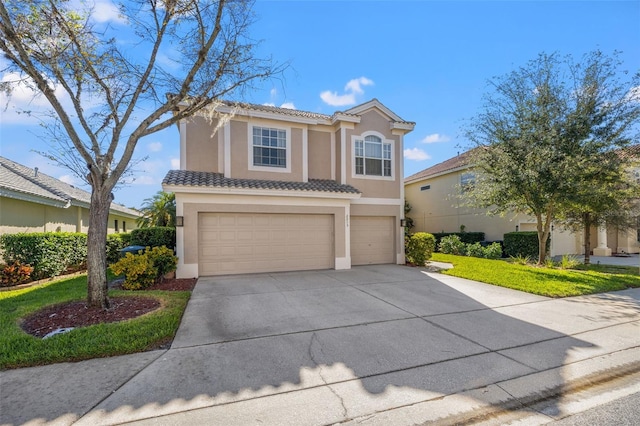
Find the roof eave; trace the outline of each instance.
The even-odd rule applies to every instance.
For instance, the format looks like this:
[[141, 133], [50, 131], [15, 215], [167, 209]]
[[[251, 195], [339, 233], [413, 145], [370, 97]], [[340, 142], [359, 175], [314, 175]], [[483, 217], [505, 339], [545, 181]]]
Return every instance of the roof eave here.
[[163, 191], [167, 192], [182, 193], [211, 194], [241, 195], [262, 196], [273, 196], [296, 197], [317, 198], [344, 199], [359, 199], [362, 193], [350, 193], [342, 192], [320, 191], [288, 190], [254, 189], [217, 187], [199, 186], [162, 184]]

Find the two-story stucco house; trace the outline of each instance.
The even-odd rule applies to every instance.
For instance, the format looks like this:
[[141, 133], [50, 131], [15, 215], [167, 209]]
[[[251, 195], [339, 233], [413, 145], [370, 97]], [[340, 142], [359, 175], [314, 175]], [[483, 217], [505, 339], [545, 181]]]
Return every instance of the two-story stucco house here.
[[163, 182], [164, 191], [175, 193], [178, 221], [177, 235], [178, 277], [192, 277], [212, 275], [319, 269], [348, 269], [353, 265], [395, 263], [404, 263], [403, 216], [403, 137], [415, 127], [375, 99], [350, 109], [330, 115], [253, 104], [225, 103], [217, 108], [224, 113], [233, 113], [232, 118], [219, 127], [202, 115], [180, 122], [180, 170], [170, 170]]
[[[486, 210], [465, 206], [460, 197], [460, 191], [464, 191], [465, 185], [473, 182], [475, 178], [473, 169], [469, 163], [469, 152], [464, 152], [443, 162], [430, 167], [410, 176], [405, 179], [405, 197], [413, 208], [408, 215], [414, 220], [414, 232], [459, 232], [462, 226], [467, 231], [484, 232], [488, 241], [502, 240], [505, 233], [517, 231], [537, 231], [537, 222], [534, 216], [512, 213], [501, 216], [488, 215]], [[592, 227], [590, 237], [594, 256], [609, 256], [613, 253], [638, 253], [639, 249], [635, 231], [631, 232], [619, 230], [615, 227], [600, 228]], [[559, 226], [552, 226], [550, 249], [550, 256], [556, 256], [566, 254], [584, 254], [584, 238], [582, 232], [575, 233], [565, 230]]]

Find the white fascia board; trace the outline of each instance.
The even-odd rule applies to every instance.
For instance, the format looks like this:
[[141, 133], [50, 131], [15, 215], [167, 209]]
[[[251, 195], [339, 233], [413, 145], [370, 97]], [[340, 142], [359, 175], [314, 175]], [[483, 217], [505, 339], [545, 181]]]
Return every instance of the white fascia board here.
[[361, 117], [338, 113], [337, 113], [333, 115], [331, 120], [331, 124], [335, 124], [337, 122], [361, 123]]
[[394, 198], [361, 198], [352, 200], [352, 204], [371, 205], [404, 205], [403, 200]]
[[65, 208], [69, 206], [68, 200], [59, 199], [55, 199], [39, 196], [34, 194], [30, 194], [12, 190], [5, 188], [0, 188], [0, 196], [19, 200], [61, 208]]
[[239, 108], [234, 108], [224, 105], [217, 108], [218, 111], [227, 114], [232, 114], [235, 116], [243, 116], [251, 118], [259, 118], [305, 124], [330, 124], [329, 120], [323, 120], [307, 117], [296, 116], [280, 113], [247, 109]]
[[469, 165], [464, 165], [466, 166], [462, 166], [444, 171], [436, 174], [430, 175], [426, 177], [413, 180], [409, 182], [405, 181], [403, 185], [408, 185], [413, 184], [419, 182], [425, 181], [445, 175], [465, 170], [472, 167]]
[[391, 122], [390, 125], [391, 130], [404, 130], [406, 134], [407, 133], [413, 130], [414, 130], [415, 125], [414, 123], [404, 122]]
[[196, 187], [185, 186], [163, 185], [163, 190], [167, 192], [203, 194], [247, 195], [254, 196], [266, 196], [318, 198], [341, 199], [349, 199], [354, 200], [360, 198], [362, 194], [312, 191], [278, 190], [262, 190], [250, 189], [228, 188]]

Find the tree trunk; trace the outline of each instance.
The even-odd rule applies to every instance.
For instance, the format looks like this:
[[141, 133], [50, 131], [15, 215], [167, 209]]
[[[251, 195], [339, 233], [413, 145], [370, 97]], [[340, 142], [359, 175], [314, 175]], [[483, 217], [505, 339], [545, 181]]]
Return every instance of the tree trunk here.
[[106, 247], [106, 239], [110, 206], [112, 198], [111, 193], [102, 188], [94, 188], [92, 191], [88, 233], [87, 240], [87, 259], [88, 285], [87, 304], [90, 306], [100, 307], [107, 310], [110, 306], [108, 295]]
[[590, 262], [590, 244], [591, 246], [590, 238], [591, 230], [590, 230], [592, 222], [590, 214], [588, 212], [583, 214], [584, 238], [584, 264], [589, 266]]
[[548, 220], [543, 227], [542, 219], [542, 215], [536, 215], [537, 221], [537, 228], [539, 248], [538, 254], [538, 258], [537, 265], [542, 265], [543, 264], [547, 254], [546, 247], [546, 243], [548, 239], [549, 235], [549, 227]]

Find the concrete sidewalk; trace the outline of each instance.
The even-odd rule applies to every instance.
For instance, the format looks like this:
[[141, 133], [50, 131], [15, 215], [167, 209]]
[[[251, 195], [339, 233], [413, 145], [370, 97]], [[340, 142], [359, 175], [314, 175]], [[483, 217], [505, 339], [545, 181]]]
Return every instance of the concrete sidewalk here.
[[[129, 422], [141, 424], [285, 424], [308, 425], [341, 423], [406, 424], [433, 422], [452, 424], [472, 415], [493, 410], [517, 411], [525, 403], [578, 386], [640, 371], [640, 289], [565, 299], [551, 299], [402, 266], [361, 266], [348, 271], [317, 271], [199, 279], [171, 349], [118, 357], [0, 372], [0, 424], [115, 424]], [[562, 406], [553, 404], [545, 410], [547, 418], [562, 417]]]

